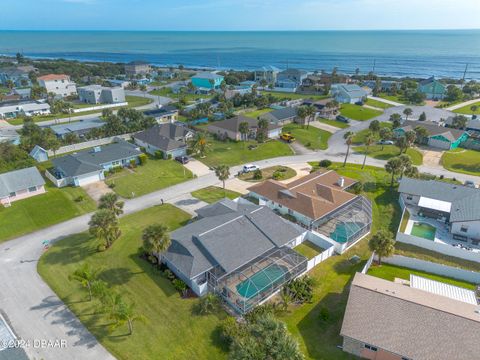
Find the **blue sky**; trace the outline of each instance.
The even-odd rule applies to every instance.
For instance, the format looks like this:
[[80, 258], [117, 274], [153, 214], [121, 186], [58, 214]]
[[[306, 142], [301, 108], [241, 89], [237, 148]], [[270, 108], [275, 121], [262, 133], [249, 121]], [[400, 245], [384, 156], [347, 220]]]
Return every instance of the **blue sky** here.
[[443, 29], [480, 28], [480, 0], [194, 0], [16, 0], [0, 0], [0, 29], [75, 30], [99, 29], [106, 30], [268, 30], [377, 29]]

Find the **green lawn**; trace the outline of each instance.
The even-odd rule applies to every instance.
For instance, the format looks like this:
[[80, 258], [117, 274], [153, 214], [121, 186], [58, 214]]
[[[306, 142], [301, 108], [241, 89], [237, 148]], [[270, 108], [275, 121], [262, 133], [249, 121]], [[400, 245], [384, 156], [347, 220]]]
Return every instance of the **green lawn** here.
[[259, 109], [257, 110], [244, 113], [245, 116], [257, 119], [259, 116], [272, 111], [272, 109], [270, 108], [266, 108], [262, 109]]
[[282, 174], [281, 178], [277, 178], [278, 181], [285, 180], [289, 179], [297, 175], [294, 169], [284, 166], [274, 166], [262, 169], [261, 168], [262, 178], [260, 179], [254, 179], [254, 172], [245, 173], [238, 176], [240, 180], [255, 182], [265, 181], [265, 180], [273, 178], [273, 174], [278, 170]]
[[133, 108], [141, 106], [147, 105], [153, 102], [153, 99], [145, 97], [137, 96], [128, 96], [128, 94], [125, 98], [128, 103], [128, 108]]
[[332, 134], [324, 130], [316, 128], [312, 126], [304, 126], [297, 124], [291, 123], [283, 127], [283, 132], [291, 132], [298, 142], [310, 149], [315, 150], [319, 149], [324, 150], [328, 148], [328, 140]]
[[317, 120], [322, 123], [326, 124], [342, 129], [349, 127], [350, 125], [346, 123], [339, 121], [322, 118], [318, 118]]
[[[154, 223], [164, 224], [173, 230], [185, 224], [190, 218], [188, 214], [170, 205], [166, 204], [147, 209], [125, 217], [120, 220], [122, 235], [109, 250], [100, 253], [95, 251], [99, 241], [89, 236], [87, 232], [71, 236], [56, 243], [39, 261], [38, 270], [41, 276], [93, 334], [117, 359], [225, 359], [226, 355], [216, 329], [220, 319], [226, 315], [222, 312], [216, 315], [198, 316], [193, 314], [193, 308], [198, 303], [198, 299], [182, 299], [167, 279], [157, 270], [139, 256], [142, 230], [147, 226]], [[149, 320], [146, 324], [138, 323], [134, 324], [134, 334], [128, 337], [126, 325], [111, 332], [109, 330], [110, 320], [98, 312], [94, 302], [87, 302], [87, 292], [76, 283], [68, 280], [68, 276], [85, 261], [102, 270], [99, 277], [110, 284], [128, 300], [136, 303], [136, 310]]]
[[[368, 129], [366, 129], [356, 132], [353, 138], [353, 143], [356, 144], [360, 145], [364, 143], [367, 136], [371, 131]], [[380, 122], [380, 127], [387, 127], [392, 128], [392, 123], [386, 122]], [[376, 137], [377, 140], [379, 140], [378, 134]]]
[[[209, 141], [211, 144], [211, 148], [205, 158], [199, 158], [200, 161], [210, 167], [214, 167], [220, 164], [231, 166], [252, 162], [265, 159], [283, 156], [293, 155], [293, 152], [288, 144], [275, 140], [271, 140], [264, 143], [258, 143], [255, 141], [240, 142], [230, 141], [219, 141], [209, 137]], [[253, 145], [257, 147], [251, 150], [250, 150], [248, 145]]]
[[[5, 208], [0, 205], [0, 242], [26, 234], [70, 219], [88, 212], [94, 211], [96, 207], [95, 203], [85, 192], [82, 188], [76, 187], [67, 187], [60, 189], [53, 186], [54, 185], [46, 184], [46, 193], [12, 203], [11, 207]], [[83, 195], [84, 200], [77, 202], [74, 200]], [[41, 239], [39, 239], [39, 244], [41, 243]]]
[[441, 159], [442, 164], [445, 169], [455, 172], [478, 176], [480, 176], [480, 151], [461, 149], [456, 149], [454, 150], [445, 152]]
[[[311, 360], [317, 359], [330, 360], [357, 359], [337, 348], [342, 343], [342, 339], [339, 335], [349, 291], [349, 285], [355, 273], [361, 270], [370, 253], [367, 244], [368, 240], [364, 239], [351, 249], [342, 255], [331, 257], [314, 268], [309, 273], [316, 281], [312, 303], [299, 306], [290, 306], [289, 311], [280, 317], [287, 323], [288, 328], [299, 340], [301, 349], [304, 351], [306, 359]], [[362, 170], [360, 165], [349, 164], [344, 168], [336, 162], [331, 168], [336, 170], [342, 175], [354, 178], [363, 181], [367, 191], [363, 194], [373, 201], [373, 226], [372, 233], [381, 228], [387, 229], [393, 233], [398, 229], [401, 213], [398, 203], [398, 194], [395, 190], [391, 190], [388, 184], [388, 175], [383, 169], [367, 166]], [[329, 316], [328, 320], [322, 321], [320, 317], [321, 308], [327, 309]], [[354, 254], [361, 257], [363, 261], [353, 265], [349, 260]], [[317, 166], [316, 162], [311, 164]]]
[[191, 102], [201, 99], [207, 99], [212, 97], [212, 95], [208, 94], [185, 94], [173, 93], [173, 91], [169, 88], [165, 87], [160, 89], [150, 91], [149, 94], [153, 95], [157, 95], [171, 98], [176, 99], [185, 98], [186, 101]]
[[396, 102], [405, 104], [409, 102], [401, 96], [399, 95], [390, 95], [386, 93], [381, 93], [377, 96], [379, 97], [388, 100]]
[[[106, 184], [115, 184], [113, 189], [116, 193], [125, 198], [137, 197], [160, 189], [174, 185], [192, 178], [193, 174], [176, 161], [172, 160], [160, 160], [149, 158], [145, 165], [138, 166], [133, 169], [124, 169], [120, 172], [107, 177]], [[131, 195], [133, 191], [134, 196]]]
[[367, 99], [365, 103], [366, 104], [370, 106], [371, 106], [383, 109], [387, 109], [391, 107], [393, 107], [393, 105], [377, 100], [376, 100], [368, 98]]
[[237, 192], [222, 188], [214, 186], [210, 186], [193, 192], [192, 191], [191, 195], [196, 198], [210, 204], [218, 201], [225, 198], [234, 199], [239, 197], [243, 194]]
[[[393, 157], [399, 156], [399, 151], [400, 151], [398, 147], [394, 145], [384, 145], [386, 146], [378, 145], [374, 145], [369, 147], [368, 157], [370, 157], [381, 160], [387, 160]], [[414, 148], [410, 148], [405, 152], [411, 157], [413, 165], [422, 165], [423, 161], [423, 156], [421, 152]], [[365, 146], [358, 146], [353, 148], [357, 152], [364, 154], [366, 149]]]
[[351, 119], [356, 120], [362, 121], [369, 120], [382, 114], [382, 112], [377, 110], [366, 108], [362, 106], [353, 104], [341, 104], [340, 113], [344, 116]]
[[467, 282], [433, 274], [408, 268], [396, 266], [388, 264], [383, 264], [380, 266], [376, 265], [372, 265], [369, 270], [367, 274], [377, 277], [391, 281], [394, 281], [395, 278], [398, 278], [406, 280], [410, 280], [410, 274], [411, 274], [442, 282], [456, 286], [473, 290], [476, 288], [475, 285]]
[[472, 105], [473, 107], [475, 104], [478, 108], [475, 114], [480, 114], [480, 102], [478, 102], [453, 110], [453, 112], [462, 114], [466, 114], [471, 115], [475, 113], [471, 110]]
[[294, 248], [294, 250], [304, 256], [308, 259], [311, 259], [324, 251], [324, 249], [323, 249], [311, 242], [307, 240], [302, 243]]
[[328, 95], [314, 95], [300, 94], [287, 92], [267, 91], [262, 91], [263, 94], [269, 94], [273, 96], [283, 100], [284, 99], [292, 100], [299, 99], [307, 99], [320, 100], [325, 99], [331, 97]]

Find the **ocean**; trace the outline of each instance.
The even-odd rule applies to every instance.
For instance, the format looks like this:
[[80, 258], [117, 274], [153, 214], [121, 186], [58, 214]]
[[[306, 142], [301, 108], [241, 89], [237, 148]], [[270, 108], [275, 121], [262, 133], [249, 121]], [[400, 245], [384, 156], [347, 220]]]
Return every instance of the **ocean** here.
[[324, 70], [329, 72], [336, 66], [340, 72], [353, 73], [358, 68], [362, 74], [374, 70], [377, 74], [386, 76], [443, 77], [462, 78], [467, 65], [466, 78], [480, 80], [480, 30], [414, 30], [410, 31], [288, 31], [212, 32], [124, 31], [0, 31], [0, 54], [14, 54], [21, 51], [26, 56], [98, 61], [127, 62], [133, 60], [143, 60], [156, 65], [183, 65], [187, 67], [198, 67], [228, 69], [254, 69], [268, 64], [282, 69], [292, 67], [308, 70]]

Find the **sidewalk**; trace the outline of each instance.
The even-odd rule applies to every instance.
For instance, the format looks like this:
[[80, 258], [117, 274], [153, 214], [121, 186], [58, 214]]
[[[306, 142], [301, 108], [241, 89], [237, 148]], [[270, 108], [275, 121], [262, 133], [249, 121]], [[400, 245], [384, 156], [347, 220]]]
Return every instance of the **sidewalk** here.
[[461, 104], [456, 104], [449, 107], [445, 108], [446, 110], [451, 111], [461, 108], [465, 106], [471, 105], [475, 103], [480, 102], [480, 98], [476, 98], [465, 102], [459, 103]]

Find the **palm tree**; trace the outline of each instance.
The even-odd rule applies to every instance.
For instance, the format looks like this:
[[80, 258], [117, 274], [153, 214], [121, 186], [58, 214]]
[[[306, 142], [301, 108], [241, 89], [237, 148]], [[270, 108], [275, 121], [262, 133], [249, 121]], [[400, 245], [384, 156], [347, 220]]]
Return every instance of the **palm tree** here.
[[405, 170], [411, 167], [412, 165], [412, 161], [410, 156], [406, 154], [403, 154], [397, 157], [400, 159], [402, 166], [400, 172], [400, 177], [402, 177]]
[[470, 111], [471, 110], [473, 115], [475, 115], [475, 114], [477, 111], [479, 107], [478, 105], [473, 105], [470, 107]]
[[407, 151], [408, 147], [410, 147], [415, 143], [416, 137], [416, 133], [414, 130], [410, 130], [405, 133], [405, 138], [407, 147], [405, 148], [405, 152]]
[[400, 150], [400, 154], [404, 153], [402, 152], [407, 149], [407, 141], [405, 137], [406, 136], [400, 136], [396, 139], [395, 144]]
[[225, 195], [225, 181], [228, 180], [228, 179], [230, 175], [229, 167], [226, 165], [223, 164], [218, 166], [215, 169], [215, 173], [217, 177], [221, 182], [222, 180], [224, 193]]
[[211, 146], [207, 139], [206, 135], [202, 132], [197, 132], [196, 136], [192, 142], [191, 147], [194, 152], [200, 155], [201, 158], [204, 158], [210, 147]]
[[145, 323], [148, 321], [144, 316], [140, 314], [135, 311], [135, 304], [133, 303], [128, 304], [123, 301], [121, 301], [119, 305], [116, 307], [115, 311], [110, 314], [110, 316], [115, 322], [111, 327], [112, 330], [126, 323], [128, 324], [129, 335], [133, 335], [133, 323], [139, 321]]
[[421, 144], [424, 140], [429, 134], [426, 128], [422, 126], [416, 126], [414, 130], [416, 134], [416, 138], [417, 142]]
[[378, 257], [378, 264], [381, 265], [381, 261], [382, 257], [388, 257], [393, 255], [395, 250], [395, 241], [391, 233], [387, 231], [383, 230], [379, 230], [371, 238], [368, 243], [370, 250], [375, 252]]
[[306, 119], [308, 111], [306, 106], [299, 106], [297, 109], [297, 117], [301, 119], [302, 119], [302, 126], [304, 126]]
[[395, 175], [399, 174], [402, 168], [402, 161], [400, 158], [396, 157], [395, 158], [391, 158], [385, 165], [385, 170], [392, 175], [391, 178], [391, 187], [393, 187], [395, 176]]
[[74, 280], [80, 283], [82, 287], [87, 288], [89, 295], [89, 301], [91, 301], [93, 297], [92, 296], [92, 283], [97, 280], [99, 274], [101, 269], [97, 268], [93, 268], [89, 263], [84, 263], [77, 269], [68, 277], [70, 281]]
[[380, 122], [378, 120], [374, 120], [370, 123], [369, 128], [369, 129], [373, 134], [377, 134], [380, 130], [381, 129]]
[[91, 219], [89, 223], [89, 232], [93, 235], [99, 239], [104, 241], [105, 247], [108, 248], [112, 245], [114, 241], [120, 237], [121, 233], [116, 215], [112, 211], [105, 209], [100, 209], [92, 215]]
[[350, 147], [353, 142], [354, 133], [351, 131], [349, 131], [344, 134], [344, 138], [346, 142], [347, 146], [347, 150], [344, 161], [343, 165], [345, 168], [347, 160], [349, 153]]
[[265, 119], [259, 119], [258, 123], [257, 140], [257, 141], [262, 142], [267, 138], [267, 133], [269, 124], [267, 120]]
[[139, 86], [140, 91], [142, 91], [144, 97], [146, 96], [147, 86], [143, 84]]
[[413, 112], [411, 108], [405, 108], [403, 112], [403, 113], [406, 117], [405, 119], [407, 122], [409, 115], [410, 117], [413, 113]]
[[238, 130], [239, 132], [242, 136], [242, 140], [246, 141], [248, 138], [247, 134], [249, 133], [249, 123], [245, 121], [241, 122], [239, 124]]
[[373, 134], [371, 133], [369, 133], [366, 137], [364, 142], [365, 146], [365, 151], [364, 160], [362, 165], [362, 169], [365, 167], [366, 159], [369, 152], [369, 149], [371, 145], [375, 142], [375, 138]]
[[315, 119], [315, 114], [316, 116], [317, 111], [316, 107], [312, 105], [308, 105], [307, 107], [306, 105], [306, 111], [307, 127], [308, 130], [309, 126], [309, 125], [312, 119]]
[[118, 196], [117, 194], [113, 192], [109, 192], [109, 193], [102, 195], [100, 199], [99, 200], [99, 204], [98, 208], [101, 209], [106, 209], [111, 211], [117, 216], [118, 216], [124, 213], [123, 212], [124, 202], [118, 200]]
[[144, 250], [150, 254], [150, 255], [157, 256], [160, 261], [161, 254], [165, 252], [170, 247], [171, 241], [168, 229], [166, 226], [159, 224], [153, 224], [145, 228], [142, 235], [143, 244]]

